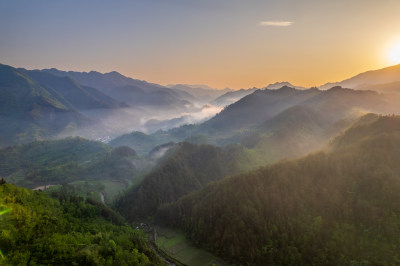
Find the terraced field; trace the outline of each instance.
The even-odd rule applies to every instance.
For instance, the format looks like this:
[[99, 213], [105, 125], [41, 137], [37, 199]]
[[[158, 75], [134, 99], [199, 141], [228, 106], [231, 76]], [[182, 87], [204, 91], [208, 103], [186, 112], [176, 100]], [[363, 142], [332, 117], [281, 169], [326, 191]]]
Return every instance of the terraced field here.
[[197, 248], [190, 243], [185, 237], [183, 233], [172, 229], [156, 227], [156, 243], [159, 248], [169, 256], [180, 262], [185, 265], [193, 266], [220, 265], [228, 265], [220, 259], [216, 257], [212, 254], [202, 249]]

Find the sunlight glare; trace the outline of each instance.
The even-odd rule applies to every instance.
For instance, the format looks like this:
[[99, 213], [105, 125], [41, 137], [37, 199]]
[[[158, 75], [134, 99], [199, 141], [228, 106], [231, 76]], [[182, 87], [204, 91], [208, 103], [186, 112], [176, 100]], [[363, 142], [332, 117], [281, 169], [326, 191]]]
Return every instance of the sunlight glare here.
[[400, 64], [400, 42], [395, 43], [397, 44], [392, 45], [388, 52], [388, 60], [393, 64]]

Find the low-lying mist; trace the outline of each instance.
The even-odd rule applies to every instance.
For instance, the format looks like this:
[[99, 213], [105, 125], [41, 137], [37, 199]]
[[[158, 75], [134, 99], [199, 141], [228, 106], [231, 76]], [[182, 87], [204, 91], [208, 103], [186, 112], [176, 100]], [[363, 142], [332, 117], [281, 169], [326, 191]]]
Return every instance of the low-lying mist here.
[[166, 130], [186, 124], [195, 124], [200, 123], [210, 118], [222, 110], [222, 108], [212, 105], [204, 105], [204, 106], [183, 110], [170, 110], [162, 108], [148, 107], [141, 107], [117, 109], [110, 111], [111, 110], [98, 109], [81, 112], [86, 116], [93, 119], [94, 123], [83, 128], [81, 128], [72, 133], [71, 131], [60, 133], [58, 137], [62, 137], [74, 135], [81, 136], [106, 142], [119, 135], [135, 131], [140, 131], [148, 134], [153, 133], [159, 130]]

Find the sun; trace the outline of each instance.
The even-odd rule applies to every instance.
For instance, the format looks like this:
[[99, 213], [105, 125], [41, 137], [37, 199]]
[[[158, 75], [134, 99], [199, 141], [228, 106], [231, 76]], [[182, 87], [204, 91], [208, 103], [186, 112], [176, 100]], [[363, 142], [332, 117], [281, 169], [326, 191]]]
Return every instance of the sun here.
[[390, 63], [395, 64], [400, 64], [400, 42], [396, 43], [397, 44], [392, 45], [388, 51], [388, 52], [387, 56]]

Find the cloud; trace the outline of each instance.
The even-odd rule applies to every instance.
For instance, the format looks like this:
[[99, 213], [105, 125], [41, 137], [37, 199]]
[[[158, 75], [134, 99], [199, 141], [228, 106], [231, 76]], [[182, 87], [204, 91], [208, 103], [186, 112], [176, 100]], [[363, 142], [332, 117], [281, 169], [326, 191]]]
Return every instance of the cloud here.
[[259, 26], [270, 26], [285, 27], [290, 26], [294, 23], [290, 21], [260, 21], [259, 24]]

